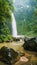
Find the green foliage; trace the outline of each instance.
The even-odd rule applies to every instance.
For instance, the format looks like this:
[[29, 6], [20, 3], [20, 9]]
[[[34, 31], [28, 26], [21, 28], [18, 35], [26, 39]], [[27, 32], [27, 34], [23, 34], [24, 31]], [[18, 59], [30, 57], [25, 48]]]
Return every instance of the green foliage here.
[[[26, 2], [30, 4], [27, 4], [25, 3], [25, 1], [23, 3], [21, 3], [21, 5], [18, 3], [18, 6], [16, 5], [17, 12], [15, 13], [16, 19], [17, 20], [17, 30], [18, 30], [18, 34], [21, 34], [21, 35], [26, 35], [26, 36], [37, 36], [37, 0], [31, 0], [29, 2]], [[27, 5], [29, 6], [27, 9]], [[22, 8], [21, 8], [21, 5], [22, 5]], [[17, 4], [15, 3], [15, 4]], [[20, 7], [18, 8], [18, 7]], [[18, 22], [20, 22], [18, 23]], [[21, 1], [21, 0], [20, 1]], [[25, 4], [26, 4], [26, 5]]]
[[9, 35], [5, 36], [7, 35], [1, 35], [0, 38], [0, 42], [11, 42], [12, 41], [12, 37], [9, 33]]
[[[34, 10], [34, 14], [32, 16], [30, 25], [31, 29], [32, 32], [33, 30], [33, 34], [36, 34], [37, 33], [37, 8], [35, 9]], [[36, 35], [36, 36], [37, 36], [37, 35]]]
[[14, 8], [13, 5], [13, 1], [11, 0], [7, 1], [9, 0], [0, 0], [0, 42], [7, 41], [11, 39], [12, 37], [10, 33], [10, 30], [7, 24], [7, 22], [11, 22], [12, 21], [11, 14], [12, 13], [11, 10], [12, 12]]
[[[11, 12], [13, 8], [13, 6], [9, 5], [10, 3], [12, 1], [10, 0], [10, 2], [8, 2], [5, 0], [0, 0], [0, 19], [1, 21], [5, 21], [5, 22], [9, 20], [11, 21]], [[11, 11], [10, 12], [10, 10], [11, 10]]]

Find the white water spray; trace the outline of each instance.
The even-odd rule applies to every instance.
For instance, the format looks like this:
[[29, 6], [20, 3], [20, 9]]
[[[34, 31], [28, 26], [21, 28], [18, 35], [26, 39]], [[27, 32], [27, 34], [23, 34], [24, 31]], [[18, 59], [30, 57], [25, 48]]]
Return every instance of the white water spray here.
[[13, 12], [12, 15], [12, 33], [13, 37], [17, 37], [17, 29], [16, 22]]

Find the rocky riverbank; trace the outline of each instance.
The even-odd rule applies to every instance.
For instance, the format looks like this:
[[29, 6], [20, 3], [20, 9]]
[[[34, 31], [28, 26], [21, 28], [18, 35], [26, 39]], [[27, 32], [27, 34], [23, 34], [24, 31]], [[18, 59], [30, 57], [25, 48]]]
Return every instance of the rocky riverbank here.
[[[11, 48], [13, 49], [21, 55], [20, 53], [23, 53], [23, 55], [24, 57], [22, 57], [23, 59], [21, 60], [21, 56], [19, 57], [19, 55], [17, 57], [16, 59], [18, 59], [16, 62], [14, 62], [14, 65], [31, 65], [32, 64], [32, 65], [37, 65], [37, 53], [36, 52], [27, 51], [27, 50], [25, 50], [22, 46], [23, 45], [23, 42], [10, 42], [10, 43], [2, 43], [0, 44], [0, 48], [4, 46], [8, 47], [8, 48]], [[22, 60], [25, 60], [26, 57], [29, 61], [26, 62], [22, 62]], [[0, 61], [0, 65], [2, 65]], [[4, 64], [3, 65], [4, 65]]]

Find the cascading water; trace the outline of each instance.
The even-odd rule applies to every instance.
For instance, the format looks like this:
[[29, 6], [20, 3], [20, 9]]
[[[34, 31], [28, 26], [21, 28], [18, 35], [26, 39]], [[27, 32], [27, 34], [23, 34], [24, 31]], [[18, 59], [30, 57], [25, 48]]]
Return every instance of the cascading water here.
[[17, 29], [16, 22], [13, 12], [12, 15], [12, 33], [13, 37], [17, 37]]

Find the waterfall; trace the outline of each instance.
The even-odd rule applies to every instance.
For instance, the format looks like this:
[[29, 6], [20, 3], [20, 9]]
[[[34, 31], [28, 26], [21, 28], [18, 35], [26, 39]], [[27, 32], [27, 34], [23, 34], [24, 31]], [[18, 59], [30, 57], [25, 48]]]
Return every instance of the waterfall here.
[[12, 15], [12, 33], [13, 37], [17, 37], [17, 29], [16, 22], [13, 12]]

